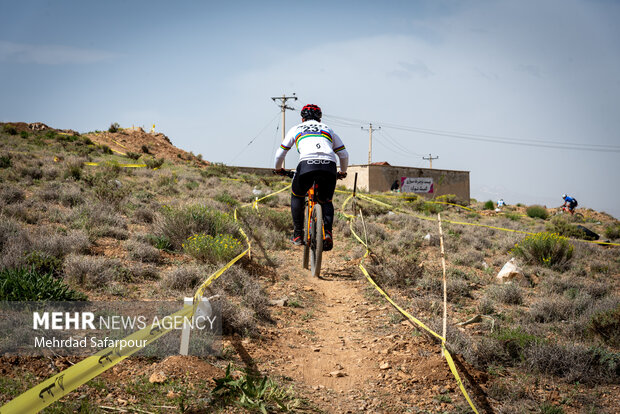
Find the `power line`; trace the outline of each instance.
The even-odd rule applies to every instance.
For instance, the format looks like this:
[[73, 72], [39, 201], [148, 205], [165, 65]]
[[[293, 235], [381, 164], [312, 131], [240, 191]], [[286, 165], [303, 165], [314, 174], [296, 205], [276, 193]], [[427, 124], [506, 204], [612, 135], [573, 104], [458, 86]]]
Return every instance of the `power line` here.
[[280, 113], [276, 113], [274, 117], [267, 123], [255, 137], [251, 139], [248, 143], [231, 161], [231, 163], [235, 161], [255, 140], [272, 124], [274, 120], [279, 114]]
[[[502, 137], [498, 136], [438, 130], [381, 122], [382, 127], [417, 133], [441, 136], [474, 141], [489, 142], [495, 143], [560, 149], [577, 150], [605, 152], [620, 152], [620, 146], [611, 145], [593, 144], [568, 143], [563, 142]], [[326, 119], [335, 120], [344, 123], [350, 123], [365, 124], [368, 122], [363, 120], [332, 115], [325, 115]]]

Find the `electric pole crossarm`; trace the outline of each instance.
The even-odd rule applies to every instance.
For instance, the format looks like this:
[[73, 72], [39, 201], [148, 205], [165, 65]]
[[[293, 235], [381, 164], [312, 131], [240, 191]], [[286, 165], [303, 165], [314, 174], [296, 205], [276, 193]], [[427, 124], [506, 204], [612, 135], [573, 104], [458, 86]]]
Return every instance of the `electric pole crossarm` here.
[[432, 169], [432, 162], [434, 159], [438, 159], [439, 158], [438, 156], [434, 157], [433, 158], [431, 154], [430, 153], [428, 158], [424, 157], [422, 157], [422, 159], [427, 160], [431, 161], [430, 162], [430, 169]]

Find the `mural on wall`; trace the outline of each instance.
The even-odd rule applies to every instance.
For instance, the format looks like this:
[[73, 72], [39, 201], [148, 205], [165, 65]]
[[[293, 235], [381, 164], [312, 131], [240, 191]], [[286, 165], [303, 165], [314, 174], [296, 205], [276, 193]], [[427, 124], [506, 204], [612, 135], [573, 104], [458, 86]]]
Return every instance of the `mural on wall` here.
[[401, 192], [418, 193], [434, 193], [433, 182], [433, 177], [401, 177]]

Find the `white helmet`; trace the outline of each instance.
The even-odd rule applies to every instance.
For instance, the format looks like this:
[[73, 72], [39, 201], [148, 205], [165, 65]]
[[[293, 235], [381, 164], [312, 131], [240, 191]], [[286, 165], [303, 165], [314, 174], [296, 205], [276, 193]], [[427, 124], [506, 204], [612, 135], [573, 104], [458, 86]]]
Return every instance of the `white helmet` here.
[[568, 196], [565, 194], [564, 194], [562, 195], [562, 199], [564, 199]]

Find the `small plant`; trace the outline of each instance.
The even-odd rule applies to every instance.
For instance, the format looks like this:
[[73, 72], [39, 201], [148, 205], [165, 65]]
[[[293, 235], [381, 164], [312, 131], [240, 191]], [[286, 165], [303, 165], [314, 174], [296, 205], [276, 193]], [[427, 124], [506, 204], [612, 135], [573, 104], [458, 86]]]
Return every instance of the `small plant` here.
[[0, 156], [0, 168], [7, 169], [5, 168], [10, 168], [12, 164], [10, 155], [4, 155]]
[[503, 215], [510, 220], [515, 221], [519, 221], [521, 216], [517, 213], [514, 213], [508, 212]]
[[101, 151], [103, 154], [112, 155], [113, 153], [113, 152], [109, 146], [104, 144], [105, 145], [100, 145], [98, 146]]
[[491, 200], [489, 200], [484, 203], [483, 208], [485, 210], [494, 210], [495, 206], [493, 201]]
[[138, 160], [141, 156], [141, 154], [133, 152], [127, 152], [126, 155], [129, 158], [134, 160]]
[[152, 169], [156, 169], [161, 167], [163, 164], [165, 160], [164, 158], [146, 158], [145, 157], [144, 162], [148, 168]]
[[591, 316], [588, 326], [590, 331], [599, 335], [603, 338], [606, 343], [616, 347], [620, 345], [620, 304], [613, 309], [599, 312]]
[[[620, 238], [620, 222], [617, 222], [605, 228], [605, 236], [610, 239], [616, 239]], [[1, 165], [0, 163], [0, 167], [1, 169]]]
[[568, 219], [563, 216], [556, 216], [551, 219], [551, 222], [546, 224], [547, 231], [552, 233], [556, 233], [562, 236], [567, 237], [581, 239], [590, 239], [583, 230], [568, 221]]
[[529, 217], [534, 218], [539, 218], [543, 220], [547, 219], [548, 217], [548, 213], [546, 208], [542, 206], [538, 205], [531, 205], [533, 206], [529, 206], [526, 210], [526, 213]]
[[222, 261], [229, 261], [241, 252], [242, 246], [241, 242], [228, 234], [220, 234], [213, 236], [206, 234], [193, 234], [182, 246], [183, 250], [187, 253], [199, 260], [206, 262], [216, 263]]
[[149, 149], [147, 145], [142, 145], [141, 147], [141, 151], [145, 154], [150, 154], [150, 153]]
[[29, 137], [29, 133], [26, 131], [21, 131], [20, 134], [21, 138], [26, 139]]
[[225, 405], [233, 403], [243, 408], [251, 410], [256, 410], [262, 413], [274, 412], [276, 410], [289, 411], [299, 406], [301, 401], [293, 397], [291, 390], [284, 390], [273, 381], [267, 377], [261, 377], [256, 374], [245, 372], [238, 376], [234, 376], [231, 371], [232, 367], [230, 363], [226, 368], [225, 376], [221, 378], [215, 379], [215, 387], [212, 392], [215, 398], [220, 400]]
[[542, 265], [546, 267], [560, 267], [566, 264], [572, 257], [574, 248], [566, 238], [557, 234], [544, 232], [526, 237], [522, 242], [518, 244], [512, 249], [512, 253], [524, 258], [529, 263]]
[[86, 300], [85, 295], [72, 289], [61, 281], [61, 279], [55, 279], [52, 272], [45, 273], [37, 271], [35, 267], [23, 267], [15, 269], [9, 269], [5, 268], [0, 271], [0, 300], [7, 301], [63, 301]]
[[166, 251], [172, 251], [172, 245], [169, 238], [167, 236], [163, 235], [158, 236], [154, 235], [147, 235], [147, 239], [152, 245], [158, 249]]
[[11, 135], [17, 135], [18, 132], [17, 131], [16, 127], [11, 124], [5, 124], [3, 127], [3, 131]]
[[225, 192], [219, 194], [214, 197], [215, 200], [225, 204], [227, 204], [231, 206], [235, 206], [239, 205], [239, 201], [233, 198], [229, 193], [225, 191]]
[[119, 132], [120, 126], [117, 122], [113, 122], [108, 129], [108, 132], [113, 133]]
[[205, 169], [200, 172], [203, 177], [229, 177], [233, 171], [229, 166], [228, 168], [225, 164], [219, 163], [211, 164]]

